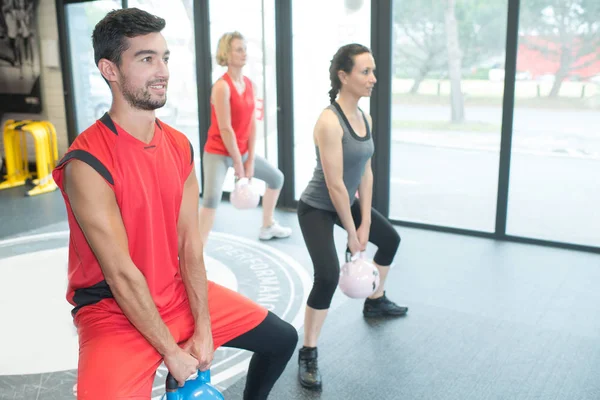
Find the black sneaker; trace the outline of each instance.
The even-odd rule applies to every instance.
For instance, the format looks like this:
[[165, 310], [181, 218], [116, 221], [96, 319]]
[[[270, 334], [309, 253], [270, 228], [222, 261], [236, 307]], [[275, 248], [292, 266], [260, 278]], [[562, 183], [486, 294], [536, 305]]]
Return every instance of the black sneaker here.
[[392, 316], [397, 317], [406, 315], [408, 311], [408, 308], [403, 306], [399, 306], [387, 298], [384, 291], [384, 295], [382, 297], [375, 299], [371, 299], [367, 298], [364, 303], [363, 314], [366, 317], [375, 317]]
[[298, 360], [299, 366], [299, 371], [298, 375], [300, 384], [305, 388], [319, 390], [322, 385], [320, 372], [319, 372], [317, 359], [318, 355], [317, 348], [308, 348], [304, 347], [299, 350], [299, 356]]

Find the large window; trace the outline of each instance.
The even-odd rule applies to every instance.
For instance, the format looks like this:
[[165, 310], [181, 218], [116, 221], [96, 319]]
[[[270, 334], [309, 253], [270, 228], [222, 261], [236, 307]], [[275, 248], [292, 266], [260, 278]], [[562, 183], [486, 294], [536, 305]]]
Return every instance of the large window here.
[[600, 169], [600, 25], [600, 9], [591, 2], [521, 0], [517, 66], [521, 76], [517, 76], [507, 228], [507, 234], [594, 246], [600, 246], [600, 210], [600, 183], [598, 176]]
[[[354, 42], [370, 46], [371, 17], [370, 16], [371, 2], [356, 0], [294, 0], [292, 9], [293, 49], [294, 53], [293, 64], [294, 122], [295, 196], [298, 200], [312, 175], [316, 162], [315, 149], [313, 139], [313, 130], [315, 123], [323, 109], [329, 105], [328, 92], [330, 88], [329, 71], [330, 62], [338, 48], [343, 45]], [[363, 98], [359, 105], [365, 112], [369, 112], [369, 98]]]
[[399, 220], [493, 232], [495, 222], [504, 81], [502, 72], [505, 55], [507, 0], [486, 2], [461, 0], [438, 2], [396, 0], [393, 5], [392, 123], [391, 146], [390, 217]]
[[[247, 62], [242, 73], [255, 83], [257, 130], [255, 154], [265, 157], [272, 164], [277, 165], [277, 109], [275, 43], [275, 0], [215, 0], [210, 2], [210, 28], [212, 63], [212, 82], [216, 81], [226, 72], [227, 68], [218, 65], [215, 58], [219, 38], [226, 32], [238, 31], [245, 37], [247, 49]], [[233, 169], [229, 169], [224, 185], [224, 190], [230, 192], [233, 188], [234, 180]], [[264, 184], [260, 181], [259, 185], [264, 191]], [[210, 96], [210, 92], [205, 95]]]
[[70, 47], [73, 91], [74, 90], [76, 127], [77, 133], [81, 133], [91, 125], [109, 109], [111, 102], [111, 93], [107, 84], [104, 80], [95, 64], [91, 36], [95, 26], [110, 10], [121, 8], [121, 0], [103, 0], [83, 3], [68, 4], [65, 6]]
[[[156, 111], [157, 117], [184, 133], [191, 142], [195, 152], [196, 172], [200, 178], [200, 156], [195, 59], [195, 40], [193, 20], [192, 0], [183, 0], [171, 1], [167, 7], [161, 0], [129, 0], [128, 5], [148, 11], [165, 19], [167, 23], [163, 32], [171, 52], [169, 67], [170, 73], [169, 87], [166, 105]], [[70, 4], [65, 5], [68, 26], [75, 104], [76, 129], [79, 134], [110, 109], [112, 99], [110, 90], [95, 64], [91, 36], [96, 23], [110, 11], [121, 7], [121, 0], [102, 0]]]
[[[396, 0], [392, 1], [391, 82], [381, 76], [377, 84], [392, 87], [391, 110], [389, 200], [389, 219], [491, 233], [495, 232], [498, 197], [501, 134], [503, 115], [505, 81], [513, 81], [505, 73], [508, 7], [509, 0], [445, 0], [441, 2], [416, 0]], [[512, 139], [506, 235], [600, 247], [600, 210], [600, 184], [596, 178], [600, 165], [600, 8], [590, 2], [562, 0], [520, 0], [515, 84], [513, 125], [504, 127]], [[143, 8], [168, 20], [164, 34], [172, 53], [170, 63], [171, 77], [167, 104], [156, 115], [186, 134], [194, 147], [199, 179], [201, 156], [197, 98], [210, 99], [210, 89], [198, 94], [195, 48], [206, 44], [195, 39], [210, 36], [211, 70], [198, 72], [214, 82], [227, 70], [214, 62], [218, 40], [224, 32], [239, 31], [247, 38], [247, 64], [242, 72], [256, 84], [257, 153], [276, 166], [280, 149], [278, 141], [278, 116], [283, 116], [286, 127], [293, 114], [293, 131], [281, 133], [293, 136], [294, 169], [283, 174], [295, 174], [294, 199], [298, 200], [312, 176], [316, 162], [313, 129], [320, 114], [329, 104], [329, 70], [331, 59], [340, 46], [350, 43], [387, 43], [387, 37], [371, 38], [371, 0], [292, 0], [293, 75], [278, 84], [292, 86], [294, 114], [278, 109], [275, 21], [275, 0], [209, 0], [209, 26], [203, 26], [195, 33], [193, 0], [128, 0], [128, 6]], [[65, 5], [68, 26], [77, 131], [82, 132], [110, 107], [110, 91], [95, 66], [90, 36], [94, 26], [109, 10], [121, 7], [121, 0], [98, 0]], [[233, 172], [230, 168], [223, 189], [233, 190]], [[362, 98], [359, 107], [370, 113], [370, 99]], [[512, 62], [515, 49], [510, 49], [508, 60]]]

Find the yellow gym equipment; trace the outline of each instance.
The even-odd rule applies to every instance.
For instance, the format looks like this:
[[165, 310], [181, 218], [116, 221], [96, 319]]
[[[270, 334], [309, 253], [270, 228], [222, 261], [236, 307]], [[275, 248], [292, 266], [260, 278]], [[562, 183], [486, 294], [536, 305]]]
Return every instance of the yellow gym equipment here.
[[[26, 192], [26, 196], [32, 196], [53, 191], [58, 189], [51, 174], [58, 161], [58, 151], [55, 127], [48, 121], [20, 120], [22, 121], [9, 120], [5, 122], [3, 135], [7, 174], [4, 181], [0, 181], [0, 190], [24, 185], [30, 180], [35, 186]], [[33, 172], [29, 171], [29, 166], [27, 152], [27, 134], [33, 138], [37, 171]]]

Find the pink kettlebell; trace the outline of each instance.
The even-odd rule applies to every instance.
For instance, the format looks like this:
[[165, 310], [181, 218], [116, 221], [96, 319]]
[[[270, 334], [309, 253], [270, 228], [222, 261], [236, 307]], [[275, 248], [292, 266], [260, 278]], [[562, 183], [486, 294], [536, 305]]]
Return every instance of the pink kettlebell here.
[[235, 182], [235, 187], [230, 196], [230, 200], [234, 207], [241, 209], [248, 209], [255, 208], [259, 205], [260, 196], [257, 190], [247, 178], [242, 178]]
[[374, 293], [378, 288], [380, 281], [379, 273], [375, 265], [364, 257], [364, 253], [354, 254], [341, 268], [340, 271], [339, 286], [344, 294], [351, 298], [357, 298], [361, 299], [366, 298]]

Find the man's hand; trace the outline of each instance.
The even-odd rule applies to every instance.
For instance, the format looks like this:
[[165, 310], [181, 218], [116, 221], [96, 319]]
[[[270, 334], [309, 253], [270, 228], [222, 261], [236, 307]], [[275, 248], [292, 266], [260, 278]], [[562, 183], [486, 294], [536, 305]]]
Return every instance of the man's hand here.
[[183, 387], [187, 379], [195, 373], [196, 373], [199, 367], [199, 361], [195, 358], [187, 351], [178, 347], [174, 352], [164, 355], [164, 362], [168, 370], [178, 383], [179, 387]]
[[250, 179], [253, 177], [254, 173], [254, 160], [249, 157], [248, 157], [244, 163], [245, 177], [249, 179]]
[[214, 347], [212, 335], [210, 331], [203, 333], [196, 333], [184, 344], [183, 349], [194, 357], [198, 363], [198, 369], [205, 371], [210, 368], [214, 355]]
[[370, 225], [366, 224], [362, 223], [357, 230], [357, 238], [360, 245], [360, 251], [366, 251], [367, 246], [370, 232]]

